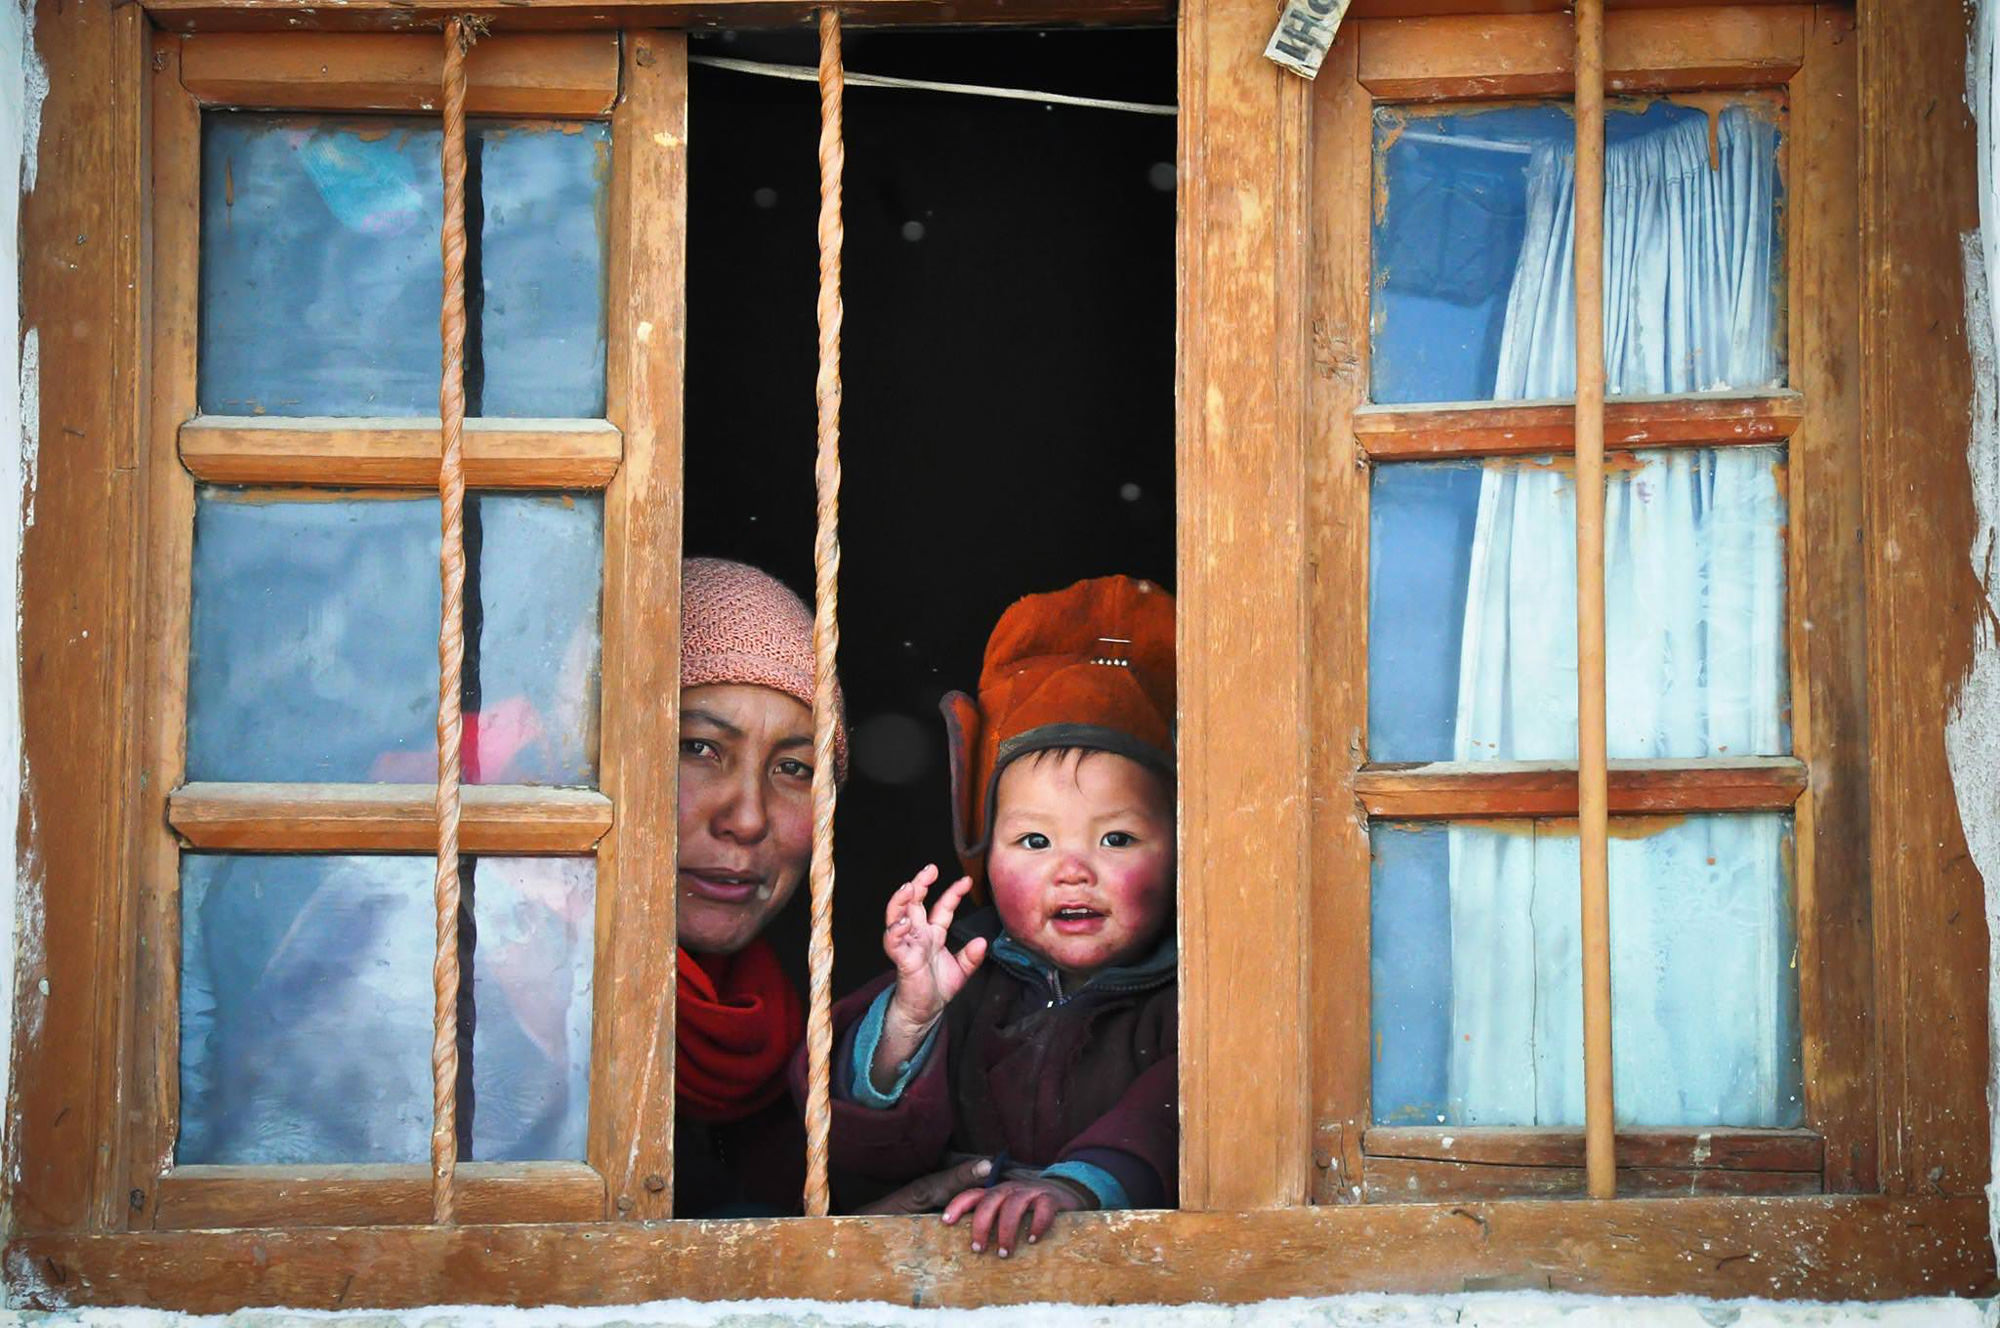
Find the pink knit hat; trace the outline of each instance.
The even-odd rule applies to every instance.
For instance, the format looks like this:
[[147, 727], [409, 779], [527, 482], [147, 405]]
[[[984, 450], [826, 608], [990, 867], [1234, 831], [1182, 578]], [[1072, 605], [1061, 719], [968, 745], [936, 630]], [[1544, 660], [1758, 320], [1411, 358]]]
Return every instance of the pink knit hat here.
[[[814, 698], [813, 614], [794, 592], [767, 573], [743, 563], [713, 558], [687, 558], [682, 566], [681, 688], [715, 684], [747, 684], [767, 687], [793, 697], [811, 710]], [[836, 682], [835, 779], [843, 783], [847, 772], [847, 740], [842, 699]]]

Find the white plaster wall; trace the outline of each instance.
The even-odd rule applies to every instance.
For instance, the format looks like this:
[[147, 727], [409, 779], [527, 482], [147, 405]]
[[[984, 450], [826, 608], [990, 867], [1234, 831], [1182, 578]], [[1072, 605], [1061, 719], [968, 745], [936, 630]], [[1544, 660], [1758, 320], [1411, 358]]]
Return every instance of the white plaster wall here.
[[[789, 1300], [702, 1306], [676, 1301], [604, 1310], [500, 1310], [446, 1306], [396, 1313], [315, 1314], [247, 1310], [225, 1317], [189, 1316], [147, 1310], [23, 1313], [0, 1308], [0, 1328], [15, 1324], [86, 1325], [90, 1328], [179, 1328], [183, 1325], [228, 1325], [232, 1328], [314, 1328], [328, 1323], [370, 1328], [543, 1328], [564, 1323], [586, 1328], [852, 1328], [880, 1326], [987, 1328], [1031, 1324], [1062, 1328], [1364, 1328], [1525, 1328], [1529, 1325], [1629, 1324], [1639, 1328], [1997, 1328], [2000, 1305], [1929, 1299], [1875, 1306], [1619, 1299], [1518, 1293], [1438, 1297], [1357, 1296], [1269, 1302], [1250, 1306], [1122, 1307], [1033, 1306], [971, 1311], [919, 1311], [881, 1304], [837, 1305]], [[20, 809], [19, 558], [22, 530], [33, 521], [39, 367], [35, 330], [19, 328], [18, 279], [0, 278], [0, 385], [19, 383], [18, 392], [0, 388], [0, 496], [0, 546], [0, 605], [14, 604], [14, 614], [0, 613], [0, 677], [0, 827], [17, 824]], [[2000, 100], [1991, 73], [2000, 0], [1982, 0], [1967, 91], [1979, 116], [1984, 235], [1968, 237], [1966, 256], [1981, 387], [1968, 459], [1979, 518], [1979, 539], [1970, 551], [1995, 612], [2000, 614], [2000, 444], [1991, 316], [2000, 287]], [[1989, 926], [2000, 931], [2000, 671], [1994, 617], [1981, 622], [1978, 658], [1950, 719], [1949, 742], [1960, 807], [1975, 860], [1989, 883]], [[33, 52], [30, 0], [0, 0], [0, 162], [21, 162], [21, 193], [33, 189], [34, 151], [46, 76]], [[0, 929], [0, 1000], [12, 993], [17, 944], [35, 944], [32, 912], [15, 906]], [[0, 274], [19, 274], [17, 194], [0, 204]], [[0, 1100], [4, 1100], [11, 1063], [10, 1021], [0, 1018]], [[0, 869], [0, 899], [14, 900], [25, 863]], [[2000, 1030], [2000, 985], [1996, 985], [1995, 1027]], [[1995, 1172], [2000, 1175], [2000, 1136], [1996, 1136]]]
[[[1946, 740], [1960, 816], [1971, 856], [1986, 883], [1990, 971], [1995, 977], [1991, 1024], [2000, 1031], [2000, 644], [1995, 631], [2000, 611], [2000, 458], [2000, 381], [1996, 381], [1996, 311], [2000, 311], [2000, 84], [1994, 79], [1996, 42], [2000, 37], [2000, 3], [1984, 0], [1976, 18], [1967, 93], [1979, 125], [1980, 235], [1966, 238], [1968, 340], [1973, 352], [1976, 392], [1967, 460], [1976, 517], [1975, 539], [1967, 552], [1984, 591], [1986, 612], [1977, 621], [1974, 662], [1947, 721]], [[1993, 1216], [2000, 1185], [1988, 1184], [1989, 1219], [2000, 1247], [2000, 1220]], [[1994, 1176], [2000, 1176], [2000, 1131], [1995, 1131]], [[1992, 1064], [2000, 1067], [2000, 1034], [1996, 1034]], [[1989, 1086], [1989, 1107], [1995, 1107], [1995, 1086]]]
[[[18, 230], [20, 197], [31, 187], [42, 97], [47, 88], [46, 77], [27, 39], [32, 16], [20, 0], [0, 0], [0, 162], [16, 163], [20, 182], [0, 187], [0, 305], [0, 603], [13, 609], [0, 615], [0, 733], [0, 826], [10, 833], [17, 822], [20, 801], [19, 560], [23, 515], [32, 505], [32, 478], [23, 483], [24, 458], [34, 456], [37, 447], [39, 360], [35, 331], [29, 329], [25, 346], [20, 335]], [[0, 1001], [12, 1002], [15, 969], [18, 870], [0, 865]], [[12, 1019], [0, 1019], [0, 1104], [6, 1101], [12, 1050]], [[0, 1205], [0, 1224], [10, 1216]]]

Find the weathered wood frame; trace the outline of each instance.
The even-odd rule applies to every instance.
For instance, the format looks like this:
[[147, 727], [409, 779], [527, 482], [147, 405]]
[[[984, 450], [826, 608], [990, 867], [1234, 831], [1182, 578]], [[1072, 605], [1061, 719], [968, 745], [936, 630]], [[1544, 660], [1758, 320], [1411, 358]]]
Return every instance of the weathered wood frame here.
[[[1845, 744], [1811, 774], [1820, 826], [1799, 833], [1861, 878], [1814, 912], [1844, 937], [1800, 956], [1827, 986], [1860, 978], [1875, 995], [1880, 1061], [1851, 1091], [1876, 1107], [1881, 1149], [1850, 1171], [1881, 1194], [1809, 1196], [1308, 1206], [1309, 1192], [1333, 1190], [1362, 1139], [1325, 1114], [1320, 1048], [1345, 1044], [1354, 1008], [1307, 995], [1352, 979], [1313, 939], [1353, 909], [1355, 799], [1361, 676], [1309, 647], [1365, 629], [1352, 556], [1367, 534], [1325, 514], [1350, 513], [1364, 479], [1345, 425], [1365, 382], [1365, 285], [1325, 281], [1365, 256], [1367, 179], [1353, 179], [1354, 46], [1344, 38], [1315, 91], [1259, 60], [1271, 13], [1247, 0], [1188, 0], [1182, 6], [1180, 373], [1184, 1005], [1188, 1011], [1184, 1212], [1072, 1218], [1024, 1260], [975, 1259], [935, 1220], [842, 1218], [772, 1222], [349, 1226], [320, 1230], [133, 1230], [124, 1159], [100, 1146], [143, 1106], [128, 1094], [131, 972], [171, 957], [135, 953], [134, 821], [165, 810], [133, 786], [144, 729], [129, 722], [151, 658], [129, 632], [145, 596], [147, 476], [164, 447], [148, 372], [149, 248], [147, 18], [138, 8], [41, 2], [34, 40], [52, 71], [37, 189], [23, 202], [24, 325], [41, 330], [43, 362], [102, 368], [43, 377], [39, 482], [24, 551], [24, 914], [8, 1133], [8, 1285], [23, 1304], [145, 1303], [214, 1311], [252, 1304], [619, 1303], [671, 1295], [869, 1297], [917, 1304], [1245, 1299], [1364, 1290], [1431, 1292], [1514, 1286], [1625, 1293], [1876, 1298], [1993, 1289], [1986, 1205], [1986, 974], [1980, 886], [1956, 819], [1938, 720], [1970, 653], [1978, 589], [1965, 559], [1972, 523], [1959, 468], [1969, 389], [1957, 237], [1976, 222], [1963, 84], [1964, 12], [1950, 0], [1862, 0], [1858, 35], [1830, 7], [1813, 39], [1860, 49], [1860, 97], [1794, 80], [1794, 140], [1857, 115], [1865, 148], [1859, 182], [1818, 175], [1821, 205], [1859, 197], [1862, 223], [1806, 258], [1804, 279], [1837, 283], [1865, 273], [1865, 323], [1814, 313], [1821, 335], [1856, 352], [1827, 362], [1794, 444], [1797, 469], [1817, 410], [1862, 425], [1861, 459], [1805, 490], [1821, 521], [1867, 536], [1809, 569], [1808, 602], [1830, 615], [1837, 667], [1808, 674], [1816, 730]], [[281, 25], [296, 13], [223, 1], [181, 8], [155, 3], [162, 21]], [[649, 13], [616, 1], [493, 9], [501, 26]], [[360, 25], [432, 24], [447, 6], [358, 2], [322, 17]], [[656, 7], [676, 21], [784, 22], [798, 9], [713, 0], [704, 9]], [[1469, 11], [1483, 0], [1359, 0], [1355, 14]], [[1068, 17], [1158, 16], [1158, 8], [1070, 2]], [[664, 440], [647, 484], [671, 487], [676, 439]], [[660, 845], [625, 839], [623, 853], [643, 859]]]

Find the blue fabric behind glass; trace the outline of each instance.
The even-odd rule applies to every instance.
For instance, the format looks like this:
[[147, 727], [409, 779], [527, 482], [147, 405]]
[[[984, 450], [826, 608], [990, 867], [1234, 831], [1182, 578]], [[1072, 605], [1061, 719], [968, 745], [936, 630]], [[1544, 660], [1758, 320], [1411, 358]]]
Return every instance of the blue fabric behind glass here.
[[1377, 1124], [1436, 1124], [1446, 1120], [1452, 987], [1448, 836], [1442, 824], [1382, 824], [1371, 829], [1371, 945], [1372, 1099]]
[[1373, 238], [1374, 276], [1372, 399], [1383, 403], [1470, 401], [1491, 399], [1508, 294], [1525, 230], [1527, 155], [1430, 141], [1429, 136], [1472, 138], [1482, 143], [1530, 144], [1574, 137], [1573, 121], [1564, 107], [1551, 104], [1418, 117], [1390, 107], [1376, 111], [1376, 150], [1386, 201], [1378, 197]]
[[1370, 575], [1368, 752], [1370, 760], [1380, 762], [1424, 761], [1449, 757], [1455, 724], [1461, 647], [1471, 548], [1482, 480], [1478, 462], [1436, 465], [1376, 467], [1371, 484], [1370, 566], [1387, 573]]
[[[1372, 1113], [1380, 1124], [1534, 1124], [1581, 1123], [1582, 1090], [1576, 822], [1375, 823], [1370, 829]], [[1720, 1125], [1794, 1127], [1804, 1119], [1790, 817], [1759, 813], [1613, 820], [1610, 848], [1612, 970], [1620, 1124], [1632, 1126]], [[1490, 1073], [1503, 1075], [1508, 1096], [1540, 1100], [1542, 1112], [1495, 1120]], [[1453, 889], [1470, 918], [1507, 914], [1500, 933], [1458, 936], [1454, 924]], [[1497, 846], [1514, 854], [1496, 880], [1482, 850]], [[1476, 1057], [1488, 1046], [1483, 1063], [1468, 1059], [1466, 1084], [1452, 1084], [1454, 1056]], [[1461, 880], [1453, 883], [1453, 834], [1462, 836]], [[1759, 1069], [1758, 1038], [1769, 1037], [1772, 1063]], [[1455, 993], [1455, 973], [1470, 975], [1465, 993]], [[1539, 1031], [1531, 1050], [1524, 1035], [1529, 1025]]]
[[[205, 414], [302, 416], [436, 416], [438, 409], [442, 193], [436, 120], [386, 117], [364, 120], [211, 112], [204, 121], [198, 399]], [[477, 240], [469, 256], [468, 412], [475, 415], [599, 417], [604, 400], [604, 212], [610, 129], [602, 123], [526, 126], [484, 122], [471, 125], [468, 218]]]
[[[1529, 154], [1537, 144], [1571, 145], [1575, 124], [1566, 104], [1547, 103], [1418, 115], [1403, 107], [1382, 107], [1376, 111], [1374, 150], [1377, 158], [1373, 264], [1371, 400], [1386, 404], [1492, 400], [1503, 324], [1525, 227]], [[1615, 144], [1706, 113], [1656, 100], [1639, 109], [1615, 106], [1607, 113], [1606, 142]]]

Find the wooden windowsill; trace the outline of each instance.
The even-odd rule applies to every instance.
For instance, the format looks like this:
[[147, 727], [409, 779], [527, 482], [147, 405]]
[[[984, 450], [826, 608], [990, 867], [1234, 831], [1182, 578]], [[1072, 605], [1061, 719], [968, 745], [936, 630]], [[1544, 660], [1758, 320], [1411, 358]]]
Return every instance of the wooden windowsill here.
[[[1472, 762], [1366, 765], [1353, 776], [1354, 791], [1371, 819], [1416, 820], [1479, 817], [1560, 817], [1577, 815], [1577, 768], [1574, 762]], [[1793, 757], [1753, 757], [1694, 761], [1614, 760], [1609, 763], [1609, 811], [1614, 815], [1669, 815], [1714, 812], [1789, 811], [1807, 785], [1805, 764]]]
[[1995, 1280], [1984, 1196], [1911, 1198], [1851, 1197], [1642, 1199], [1306, 1207], [1235, 1212], [1132, 1212], [1064, 1215], [1049, 1238], [1005, 1261], [969, 1253], [966, 1235], [931, 1216], [699, 1222], [152, 1232], [21, 1237], [5, 1249], [6, 1284], [20, 1308], [136, 1304], [208, 1314], [270, 1304], [303, 1308], [411, 1307], [439, 1303], [613, 1305], [670, 1297], [877, 1300], [930, 1307], [1063, 1301], [1086, 1303], [1232, 1302], [1365, 1291], [1440, 1295], [1503, 1286], [1621, 1295], [1850, 1299], [1990, 1294]]
[[[1574, 451], [1574, 404], [1568, 400], [1360, 406], [1353, 414], [1357, 445], [1370, 460], [1383, 461], [1568, 454]], [[1613, 398], [1606, 403], [1605, 445], [1613, 449], [1774, 444], [1788, 439], [1804, 417], [1804, 398], [1795, 391], [1765, 393]]]
[[[182, 463], [198, 481], [235, 485], [435, 489], [440, 475], [441, 423], [435, 417], [296, 417], [200, 415], [180, 426], [178, 444]], [[489, 417], [466, 420], [463, 446], [466, 483], [471, 489], [595, 490], [607, 487], [622, 461], [623, 433], [609, 421], [582, 419], [514, 419]]]
[[[250, 852], [430, 852], [437, 847], [435, 788], [427, 784], [313, 784], [196, 782], [182, 786], [169, 798], [168, 821], [187, 845], [195, 849]], [[469, 854], [589, 854], [614, 823], [611, 799], [594, 790], [518, 785], [464, 785], [461, 792], [460, 848]]]
[[[432, 1220], [432, 1192], [428, 1168], [423, 1165], [352, 1165], [344, 1166], [187, 1166], [171, 1170], [159, 1179], [154, 1221], [162, 1229], [375, 1226], [425, 1224]], [[561, 1162], [483, 1163], [461, 1163], [456, 1170], [457, 1209], [461, 1225], [598, 1221], [605, 1214], [606, 1192], [602, 1177], [586, 1164]]]

